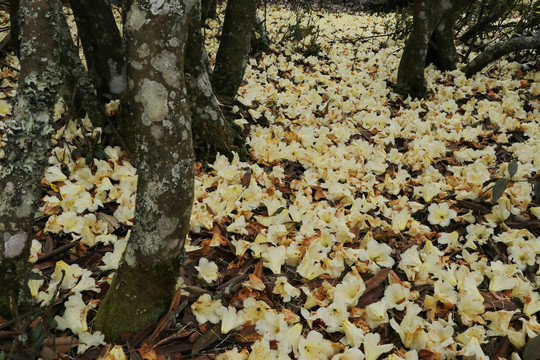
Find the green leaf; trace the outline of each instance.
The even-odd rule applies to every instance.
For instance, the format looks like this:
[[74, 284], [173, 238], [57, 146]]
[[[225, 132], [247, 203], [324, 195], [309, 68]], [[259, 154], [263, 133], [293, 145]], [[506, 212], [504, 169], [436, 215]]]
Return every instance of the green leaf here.
[[107, 158], [107, 154], [105, 152], [103, 148], [99, 147], [97, 147], [94, 152], [96, 158], [102, 160]]
[[28, 273], [28, 280], [42, 280], [45, 278], [40, 274], [32, 271]]
[[53, 318], [48, 318], [47, 321], [48, 325], [52, 328], [57, 328], [58, 326], [58, 322]]
[[43, 325], [43, 322], [40, 320], [34, 327], [31, 332], [29, 340], [31, 347], [37, 351], [41, 350], [41, 349], [43, 342], [45, 333]]
[[83, 150], [81, 148], [77, 148], [72, 151], [72, 156], [82, 155], [83, 154]]
[[90, 165], [92, 163], [94, 155], [91, 151], [87, 153], [85, 157], [85, 161], [86, 165]]
[[508, 179], [504, 178], [498, 178], [493, 187], [492, 196], [492, 201], [495, 203], [503, 194], [505, 190], [508, 183]]
[[540, 336], [536, 336], [528, 342], [526, 346], [523, 355], [523, 359], [526, 360], [536, 360], [540, 359]]
[[107, 134], [113, 134], [113, 130], [111, 126], [110, 125], [106, 125], [104, 129], [102, 130]]
[[511, 179], [517, 172], [518, 168], [518, 164], [516, 160], [513, 160], [509, 163], [508, 168], [508, 172]]
[[112, 100], [113, 98], [111, 94], [107, 93], [103, 93], [102, 96], [109, 100]]

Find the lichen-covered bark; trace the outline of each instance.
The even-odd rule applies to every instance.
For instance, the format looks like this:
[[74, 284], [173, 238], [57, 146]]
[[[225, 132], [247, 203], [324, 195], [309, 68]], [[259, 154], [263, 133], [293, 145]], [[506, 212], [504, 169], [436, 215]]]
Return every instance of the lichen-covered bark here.
[[113, 15], [111, 7], [107, 0], [70, 0], [71, 6], [76, 19], [78, 34], [82, 43], [88, 70], [94, 80], [94, 83], [100, 95], [104, 94], [108, 94], [114, 98], [118, 98], [126, 86], [124, 62], [121, 36]]
[[27, 279], [29, 250], [33, 236], [33, 223], [41, 193], [40, 183], [47, 161], [47, 151], [50, 145], [50, 136], [52, 132], [52, 109], [55, 98], [55, 89], [58, 83], [58, 67], [54, 50], [55, 22], [50, 20], [50, 5], [55, 1], [45, 0], [20, 0], [19, 17], [21, 28], [20, 64], [21, 69], [12, 117], [7, 123], [7, 141], [4, 148], [5, 156], [0, 162], [0, 283], [2, 287], [0, 294], [0, 316], [10, 318], [10, 298], [13, 306], [24, 307], [28, 299]]
[[184, 68], [186, 76], [187, 95], [192, 117], [193, 137], [194, 146], [197, 157], [203, 160], [212, 160], [217, 152], [230, 156], [232, 151], [245, 146], [245, 141], [241, 134], [239, 127], [224, 117], [214, 93], [208, 75], [209, 61], [204, 45], [204, 41], [201, 31], [201, 20], [200, 16], [201, 1], [197, 0], [189, 21], [188, 36], [186, 47]]
[[188, 16], [194, 1], [166, 0], [162, 2], [135, 0], [126, 10], [124, 29], [126, 48], [128, 87], [126, 102], [135, 126], [138, 180], [135, 216], [131, 237], [119, 269], [106, 296], [99, 309], [95, 321], [95, 327], [103, 332], [109, 341], [117, 341], [121, 332], [136, 332], [144, 325], [157, 321], [160, 315], [165, 311], [174, 293], [176, 281], [179, 274], [180, 258], [188, 229], [193, 199], [193, 154], [191, 125], [183, 74], [183, 55]]
[[428, 59], [442, 70], [449, 70], [455, 68], [458, 59], [455, 47], [453, 29], [456, 15], [464, 0], [453, 1], [449, 0], [416, 0], [414, 4], [413, 29], [407, 42], [399, 65], [396, 91], [404, 96], [419, 97], [424, 97], [426, 93], [426, 88], [424, 76], [424, 68]]
[[235, 97], [243, 79], [250, 49], [258, 0], [229, 0], [226, 9], [222, 33], [216, 59], [214, 70], [211, 76], [211, 81], [215, 95], [232, 99]]
[[496, 44], [488, 48], [466, 65], [462, 70], [468, 78], [470, 77], [490, 63], [505, 55], [518, 51], [528, 49], [533, 49], [540, 50], [540, 35], [536, 36], [517, 37]]

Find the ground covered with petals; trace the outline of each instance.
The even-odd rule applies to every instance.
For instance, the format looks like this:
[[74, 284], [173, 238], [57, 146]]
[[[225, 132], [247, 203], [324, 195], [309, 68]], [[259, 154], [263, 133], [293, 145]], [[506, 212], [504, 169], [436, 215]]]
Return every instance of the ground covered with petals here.
[[[296, 41], [284, 39], [284, 29], [294, 16], [287, 10], [273, 7], [268, 10], [267, 27], [273, 43], [270, 52], [252, 54], [236, 105], [227, 105], [223, 110], [243, 126], [251, 152], [247, 162], [220, 156], [211, 164], [196, 163], [195, 199], [182, 274], [171, 310], [158, 325], [126, 336], [122, 346], [106, 345], [100, 332], [92, 332], [91, 321], [125, 249], [133, 219], [137, 176], [133, 163], [119, 147], [104, 146], [89, 165], [80, 138], [102, 143], [108, 134], [64, 114], [60, 103], [56, 108], [57, 131], [43, 183], [44, 195], [31, 257], [37, 277], [29, 283], [37, 304], [46, 309], [39, 316], [51, 320], [44, 331], [41, 349], [89, 359], [107, 354], [108, 359], [139, 358], [260, 359], [491, 359], [495, 358], [520, 359], [525, 345], [540, 333], [537, 316], [540, 309], [540, 201], [540, 137], [540, 73], [536, 70], [523, 71], [518, 63], [501, 60], [468, 80], [460, 71], [441, 72], [431, 66], [425, 69], [429, 95], [425, 100], [404, 99], [393, 92], [403, 42], [383, 37], [391, 17], [321, 12], [316, 18], [319, 34]], [[5, 67], [0, 115], [8, 118], [15, 74]], [[210, 20], [206, 35], [210, 55], [217, 51], [218, 20]], [[304, 54], [316, 40], [321, 46], [317, 56]]]

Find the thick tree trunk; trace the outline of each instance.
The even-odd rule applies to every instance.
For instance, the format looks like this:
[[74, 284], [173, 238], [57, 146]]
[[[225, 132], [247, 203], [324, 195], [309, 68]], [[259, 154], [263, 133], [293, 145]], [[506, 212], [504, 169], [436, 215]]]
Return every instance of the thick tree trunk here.
[[517, 51], [529, 49], [533, 49], [540, 50], [540, 36], [528, 36], [526, 37], [519, 37], [510, 39], [499, 43], [493, 46], [488, 48], [465, 66], [462, 71], [464, 72], [467, 77], [470, 77], [490, 63], [498, 59], [503, 56]]
[[29, 250], [33, 236], [33, 223], [41, 193], [41, 181], [47, 161], [47, 151], [50, 145], [50, 136], [53, 131], [52, 124], [52, 109], [55, 98], [55, 89], [58, 84], [58, 69], [55, 52], [55, 24], [51, 21], [50, 0], [20, 0], [19, 19], [21, 27], [21, 41], [19, 85], [17, 91], [11, 120], [7, 122], [7, 142], [4, 147], [5, 157], [0, 160], [0, 257], [0, 313], [0, 316], [10, 318], [10, 305], [20, 308], [27, 304], [29, 291], [27, 286], [28, 262]]
[[149, 3], [143, 0], [135, 0], [126, 9], [124, 32], [126, 47], [127, 71], [129, 87], [126, 100], [136, 129], [138, 187], [133, 230], [121, 264], [110, 288], [98, 311], [95, 321], [95, 327], [104, 333], [108, 341], [118, 340], [120, 333], [137, 331], [146, 325], [156, 321], [167, 309], [174, 293], [180, 267], [180, 258], [188, 229], [193, 199], [194, 176], [191, 125], [189, 110], [185, 97], [185, 89], [183, 73], [183, 53], [188, 16], [193, 2], [176, 0]]
[[235, 97], [242, 82], [248, 58], [254, 26], [254, 22], [258, 1], [256, 0], [229, 0], [226, 9], [223, 29], [217, 54], [214, 70], [211, 77], [211, 81], [215, 94], [219, 97], [224, 97], [230, 99]]
[[396, 91], [404, 96], [424, 97], [426, 93], [424, 74], [425, 63], [428, 59], [443, 70], [455, 69], [458, 58], [454, 43], [453, 30], [455, 18], [463, 0], [454, 1], [446, 0], [417, 0], [414, 5], [413, 24], [413, 30], [407, 42], [399, 65]]
[[126, 86], [124, 61], [121, 36], [113, 15], [111, 7], [107, 0], [70, 0], [71, 6], [76, 19], [79, 38], [81, 39], [86, 60], [88, 71], [93, 79], [96, 89], [100, 95], [108, 94], [113, 98], [118, 98]]
[[213, 92], [208, 73], [209, 63], [201, 31], [200, 10], [200, 0], [197, 0], [189, 24], [184, 70], [186, 75], [186, 83], [188, 99], [192, 116], [193, 138], [195, 152], [201, 160], [210, 160], [215, 157], [216, 152], [230, 156], [232, 151], [244, 146], [244, 140], [238, 126], [226, 119]]

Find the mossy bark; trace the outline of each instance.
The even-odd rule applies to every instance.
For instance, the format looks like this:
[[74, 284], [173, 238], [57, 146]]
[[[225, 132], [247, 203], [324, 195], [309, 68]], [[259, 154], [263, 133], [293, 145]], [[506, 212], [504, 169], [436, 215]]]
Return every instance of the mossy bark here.
[[107, 0], [70, 0], [71, 5], [76, 21], [79, 37], [82, 43], [87, 65], [88, 71], [93, 79], [97, 91], [100, 96], [107, 95], [113, 98], [118, 98], [126, 86], [124, 61], [121, 36], [113, 15], [111, 7]]
[[254, 24], [258, 0], [229, 0], [226, 7], [224, 23], [216, 59], [214, 70], [211, 76], [211, 81], [214, 92], [218, 97], [223, 97], [231, 99], [235, 97], [242, 82], [246, 66], [251, 45], [251, 38], [253, 34]]
[[18, 17], [21, 28], [20, 74], [18, 87], [11, 119], [7, 123], [7, 141], [3, 149], [5, 155], [0, 161], [0, 238], [0, 283], [2, 287], [0, 294], [0, 316], [10, 319], [10, 307], [14, 306], [20, 309], [28, 304], [29, 290], [27, 286], [28, 262], [29, 250], [33, 236], [33, 223], [41, 193], [41, 181], [47, 161], [47, 151], [50, 146], [50, 136], [53, 131], [52, 122], [52, 109], [55, 98], [55, 90], [59, 82], [58, 75], [58, 58], [55, 50], [56, 24], [51, 19], [51, 4], [56, 0], [21, 0]]
[[100, 308], [94, 321], [94, 326], [107, 336], [108, 341], [114, 342], [120, 340], [122, 333], [135, 333], [148, 324], [157, 320], [169, 306], [174, 293], [177, 280], [178, 264], [152, 263], [146, 264], [140, 263], [133, 267], [126, 265], [120, 267]]
[[458, 60], [454, 42], [454, 26], [456, 16], [464, 0], [451, 1], [447, 0], [416, 0], [414, 4], [413, 23], [413, 28], [402, 55], [398, 70], [398, 78], [396, 90], [400, 95], [421, 98], [426, 95], [426, 87], [424, 75], [424, 69], [427, 62], [432, 62], [442, 70], [450, 70], [455, 68]]
[[186, 84], [189, 103], [192, 117], [193, 139], [196, 157], [202, 160], [211, 161], [215, 156], [217, 152], [231, 157], [233, 151], [238, 151], [245, 148], [245, 141], [238, 126], [224, 116], [214, 95], [208, 72], [209, 66], [209, 60], [204, 45], [204, 41], [201, 31], [201, 1], [197, 0], [189, 22], [188, 37], [186, 47], [185, 64]]
[[143, 0], [136, 0], [125, 9], [124, 36], [126, 46], [127, 76], [129, 85], [125, 103], [134, 123], [138, 179], [136, 204], [133, 229], [120, 268], [104, 300], [99, 308], [94, 327], [103, 332], [108, 341], [116, 341], [122, 332], [135, 332], [144, 326], [158, 320], [165, 311], [174, 294], [174, 286], [180, 270], [180, 259], [189, 225], [194, 189], [193, 148], [189, 108], [185, 98], [186, 91], [183, 73], [184, 57], [178, 49], [184, 50], [188, 16], [193, 3], [176, 0], [149, 3]]

